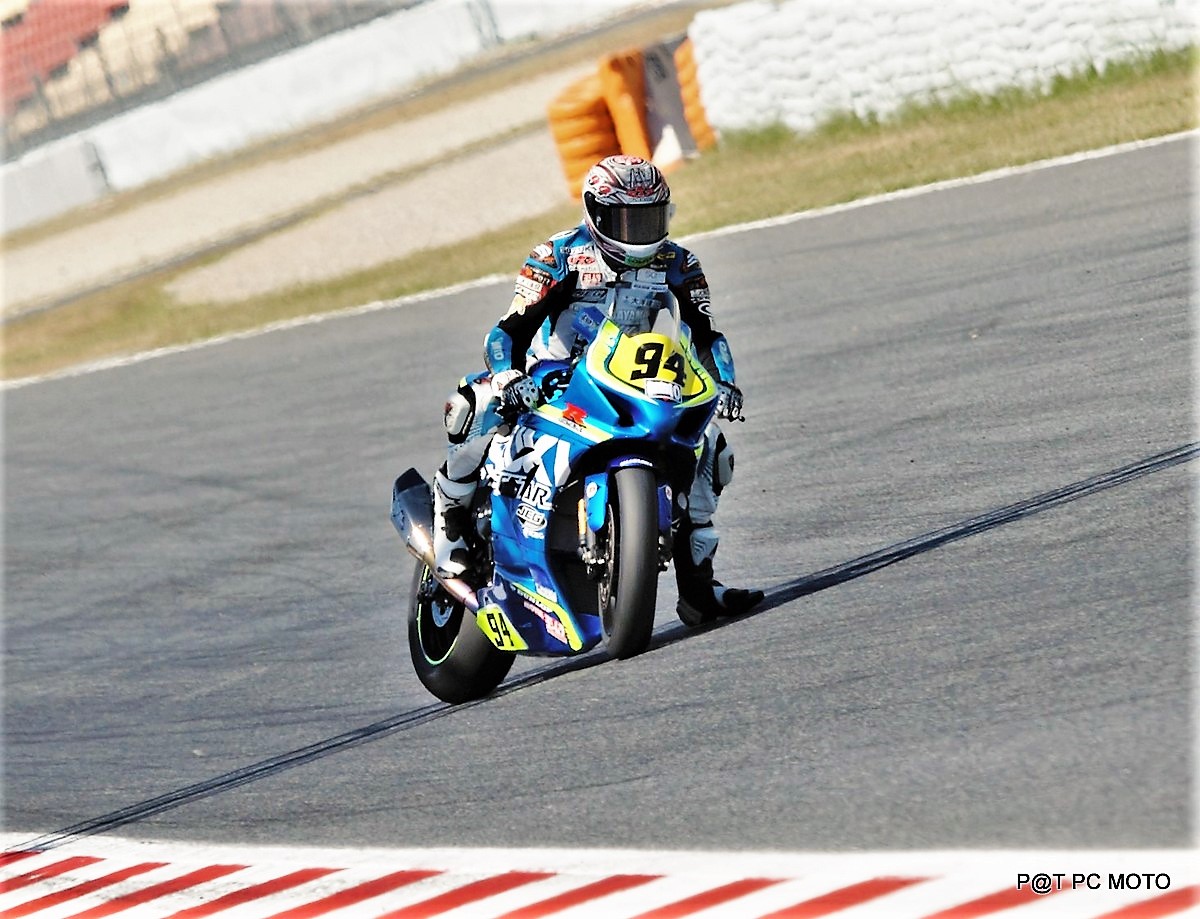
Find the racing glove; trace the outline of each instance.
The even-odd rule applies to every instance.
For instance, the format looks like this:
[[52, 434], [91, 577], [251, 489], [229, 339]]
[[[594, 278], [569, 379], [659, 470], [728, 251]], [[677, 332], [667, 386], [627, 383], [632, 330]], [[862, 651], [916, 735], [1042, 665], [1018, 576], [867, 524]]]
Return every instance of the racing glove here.
[[510, 369], [495, 374], [492, 378], [493, 390], [500, 401], [500, 414], [505, 415], [514, 415], [527, 410], [531, 410], [537, 406], [540, 400], [540, 391], [535, 381], [520, 370]]
[[745, 421], [742, 411], [744, 400], [741, 390], [733, 383], [718, 382], [717, 416], [732, 421]]

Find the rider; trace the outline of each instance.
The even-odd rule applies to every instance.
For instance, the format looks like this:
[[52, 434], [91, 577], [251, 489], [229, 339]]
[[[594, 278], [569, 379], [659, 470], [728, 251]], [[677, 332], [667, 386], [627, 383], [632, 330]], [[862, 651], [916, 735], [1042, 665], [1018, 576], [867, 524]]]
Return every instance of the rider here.
[[[677, 299], [699, 357], [719, 385], [717, 416], [740, 420], [743, 401], [727, 340], [712, 324], [709, 287], [695, 255], [666, 237], [673, 208], [669, 188], [658, 167], [639, 157], [620, 155], [605, 158], [588, 172], [582, 186], [583, 223], [534, 248], [516, 279], [515, 295], [508, 312], [485, 337], [485, 361], [490, 375], [467, 378], [447, 400], [443, 417], [449, 440], [447, 460], [434, 476], [434, 535], [436, 566], [443, 576], [460, 577], [469, 565], [464, 534], [470, 523], [469, 510], [489, 442], [499, 425], [501, 410], [536, 407], [541, 391], [525, 371], [540, 360], [577, 358], [597, 330], [585, 311], [591, 306], [603, 308], [611, 287], [622, 290], [610, 318], [627, 329], [646, 330], [655, 291], [669, 290]], [[714, 579], [712, 562], [719, 542], [712, 520], [720, 493], [733, 474], [733, 453], [715, 422], [708, 426], [672, 552], [679, 592], [678, 615], [689, 626], [747, 612], [763, 599], [762, 591], [727, 588]]]

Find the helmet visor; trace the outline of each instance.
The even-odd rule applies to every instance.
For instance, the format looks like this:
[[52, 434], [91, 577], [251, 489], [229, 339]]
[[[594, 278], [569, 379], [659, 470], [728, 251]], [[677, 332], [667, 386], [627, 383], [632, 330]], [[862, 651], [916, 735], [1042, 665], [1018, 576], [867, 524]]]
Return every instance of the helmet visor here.
[[593, 198], [588, 201], [589, 211], [596, 229], [609, 239], [632, 245], [643, 245], [661, 241], [667, 236], [670, 211], [670, 202], [659, 202], [639, 205], [603, 204]]

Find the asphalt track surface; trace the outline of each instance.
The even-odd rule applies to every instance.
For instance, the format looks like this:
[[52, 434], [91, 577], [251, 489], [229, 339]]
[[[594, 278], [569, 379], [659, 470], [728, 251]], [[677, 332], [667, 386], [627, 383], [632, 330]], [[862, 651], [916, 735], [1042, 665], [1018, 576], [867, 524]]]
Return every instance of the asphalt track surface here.
[[431, 470], [440, 457], [439, 410], [448, 386], [478, 363], [481, 336], [510, 298], [502, 284], [6, 393], [4, 829], [37, 835], [106, 830], [137, 837], [329, 845], [596, 846], [805, 850], [988, 847], [1184, 847], [1193, 841], [1192, 499], [1191, 139], [1144, 150], [698, 242], [747, 393], [747, 424], [729, 426], [739, 463], [721, 512], [724, 538], [717, 571], [728, 581], [769, 588], [762, 613], [696, 634], [674, 622], [671, 579], [663, 579], [654, 650], [631, 661], [522, 662], [495, 698], [453, 710], [424, 693], [407, 660], [402, 609], [412, 566], [388, 520], [391, 479], [410, 464]]

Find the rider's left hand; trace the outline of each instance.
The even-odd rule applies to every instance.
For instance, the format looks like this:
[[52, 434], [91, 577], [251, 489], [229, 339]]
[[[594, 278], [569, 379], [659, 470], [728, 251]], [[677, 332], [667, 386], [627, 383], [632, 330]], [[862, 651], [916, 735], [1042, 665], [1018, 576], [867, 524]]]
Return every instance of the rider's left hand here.
[[745, 421], [742, 411], [744, 400], [741, 390], [733, 383], [718, 382], [718, 391], [717, 416], [733, 421]]

